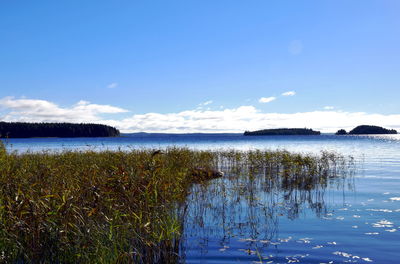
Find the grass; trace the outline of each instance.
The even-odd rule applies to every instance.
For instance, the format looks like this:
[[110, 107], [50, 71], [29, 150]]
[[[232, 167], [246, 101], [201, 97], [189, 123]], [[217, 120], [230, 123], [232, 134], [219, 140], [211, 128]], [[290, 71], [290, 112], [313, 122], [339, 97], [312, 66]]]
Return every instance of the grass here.
[[0, 261], [9, 262], [47, 263], [51, 262], [72, 263], [173, 263], [179, 262], [179, 247], [182, 229], [183, 205], [194, 184], [207, 185], [207, 179], [215, 177], [212, 171], [221, 170], [230, 175], [241, 175], [245, 172], [246, 177], [263, 177], [263, 187], [267, 190], [276, 186], [288, 190], [296, 189], [307, 190], [328, 184], [332, 179], [345, 176], [336, 172], [349, 164], [342, 156], [325, 152], [318, 156], [295, 154], [284, 151], [196, 151], [183, 148], [168, 148], [158, 155], [151, 150], [113, 151], [93, 152], [95, 151], [54, 153], [50, 152], [17, 154], [6, 152], [4, 146], [0, 146]]

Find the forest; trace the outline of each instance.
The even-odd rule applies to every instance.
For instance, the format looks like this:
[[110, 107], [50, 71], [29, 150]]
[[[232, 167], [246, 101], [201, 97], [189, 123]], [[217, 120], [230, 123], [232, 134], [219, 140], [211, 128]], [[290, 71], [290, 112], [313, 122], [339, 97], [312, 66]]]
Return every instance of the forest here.
[[105, 125], [99, 124], [87, 124], [65, 123], [39, 123], [17, 122], [0, 122], [0, 138], [20, 138], [43, 137], [112, 137], [119, 136], [120, 134], [119, 130], [113, 127]]
[[342, 129], [341, 129], [336, 132], [336, 135], [357, 135], [376, 134], [397, 134], [397, 131], [393, 129], [387, 129], [379, 126], [367, 125], [361, 125], [356, 127], [349, 132], [347, 134], [346, 130]]
[[320, 131], [315, 131], [311, 129], [303, 128], [281, 128], [279, 129], [267, 129], [255, 131], [246, 131], [244, 132], [244, 136], [255, 136], [274, 135], [320, 135]]

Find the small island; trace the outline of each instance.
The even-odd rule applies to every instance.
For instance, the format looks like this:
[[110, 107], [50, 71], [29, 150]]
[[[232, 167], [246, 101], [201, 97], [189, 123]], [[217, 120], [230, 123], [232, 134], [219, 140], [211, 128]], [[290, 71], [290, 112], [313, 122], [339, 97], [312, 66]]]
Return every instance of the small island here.
[[44, 137], [58, 137], [62, 138], [69, 137], [112, 137], [119, 136], [120, 134], [119, 130], [113, 127], [105, 125], [99, 124], [87, 124], [65, 123], [38, 123], [16, 122], [0, 122], [0, 138], [21, 138]]
[[347, 135], [347, 131], [343, 129], [338, 130], [335, 134], [336, 135]]
[[362, 125], [358, 126], [353, 129], [348, 133], [343, 129], [338, 130], [335, 134], [338, 135], [356, 135], [375, 134], [397, 134], [397, 131], [393, 129], [387, 129], [379, 126], [365, 125]]
[[311, 129], [303, 128], [280, 128], [278, 129], [268, 129], [253, 131], [246, 131], [244, 132], [244, 136], [263, 136], [288, 135], [321, 135], [320, 131], [315, 131]]

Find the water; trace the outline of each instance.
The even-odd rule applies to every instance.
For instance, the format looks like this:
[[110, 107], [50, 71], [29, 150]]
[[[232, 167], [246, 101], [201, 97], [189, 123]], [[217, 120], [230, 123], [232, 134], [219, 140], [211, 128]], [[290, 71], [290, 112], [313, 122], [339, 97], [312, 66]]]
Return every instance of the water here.
[[306, 153], [318, 153], [322, 150], [334, 151], [346, 156], [351, 155], [356, 159], [356, 165], [354, 177], [337, 185], [332, 185], [325, 189], [317, 188], [308, 193], [296, 192], [291, 193], [289, 198], [284, 196], [285, 192], [278, 189], [268, 192], [261, 188], [262, 183], [255, 181], [231, 181], [228, 176], [210, 182], [207, 186], [195, 185], [187, 200], [184, 223], [184, 230], [180, 253], [186, 263], [360, 263], [400, 263], [400, 135], [382, 136], [336, 136], [332, 135], [310, 136], [292, 136], [246, 137], [235, 134], [213, 135], [157, 135], [135, 134], [117, 138], [84, 138], [62, 139], [55, 138], [11, 139], [6, 141], [8, 150], [21, 152], [34, 151], [90, 150], [147, 148], [160, 149], [170, 146], [188, 147], [194, 149], [285, 149], [290, 151]]

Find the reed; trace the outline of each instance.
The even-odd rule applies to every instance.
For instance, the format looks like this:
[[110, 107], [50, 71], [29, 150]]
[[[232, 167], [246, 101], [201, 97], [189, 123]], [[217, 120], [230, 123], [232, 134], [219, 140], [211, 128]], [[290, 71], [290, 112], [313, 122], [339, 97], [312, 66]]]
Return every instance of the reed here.
[[[7, 153], [4, 146], [0, 146], [0, 257], [3, 262], [62, 263], [108, 263], [112, 262], [125, 263], [176, 263], [179, 259], [179, 247], [182, 231], [183, 205], [194, 184], [207, 186], [207, 180], [216, 177], [215, 174], [202, 172], [221, 170], [231, 175], [233, 171], [245, 171], [249, 177], [258, 177], [261, 171], [267, 187], [278, 184], [284, 188], [294, 187], [307, 190], [318, 184], [326, 184], [330, 179], [343, 176], [335, 173], [339, 167], [347, 164], [344, 158], [332, 153], [323, 153], [318, 156], [294, 154], [284, 151], [254, 151], [244, 152], [232, 150], [214, 151], [199, 151], [182, 148], [167, 148], [160, 153], [147, 149], [124, 151], [80, 152], [67, 151], [60, 153], [45, 152], [37, 153]], [[202, 176], [199, 180], [199, 169]]]

